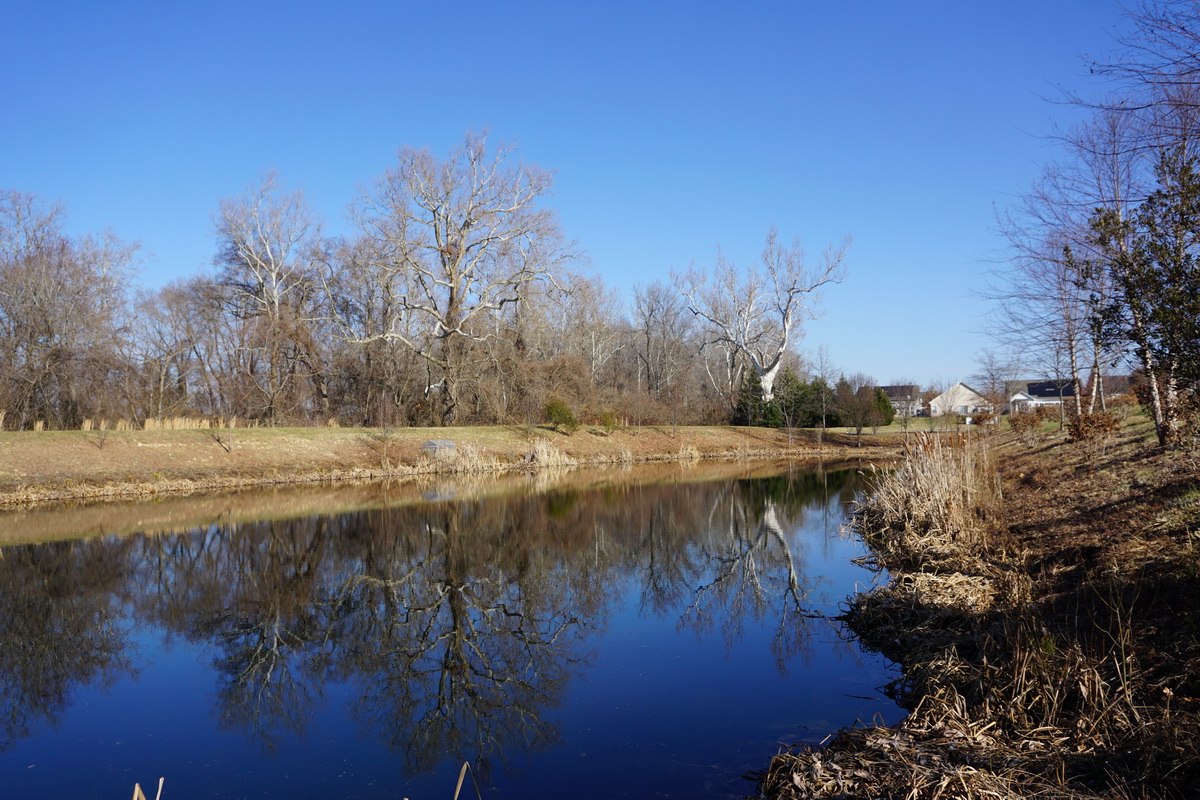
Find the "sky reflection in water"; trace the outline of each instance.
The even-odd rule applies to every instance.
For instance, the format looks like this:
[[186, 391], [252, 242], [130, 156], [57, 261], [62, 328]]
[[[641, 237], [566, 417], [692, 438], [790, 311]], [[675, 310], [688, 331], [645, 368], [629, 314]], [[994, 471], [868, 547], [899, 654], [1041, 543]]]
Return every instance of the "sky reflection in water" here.
[[165, 797], [450, 798], [462, 761], [470, 761], [486, 797], [743, 796], [754, 789], [742, 773], [763, 767], [782, 742], [818, 741], [836, 728], [879, 714], [892, 721], [903, 714], [876, 690], [892, 676], [886, 663], [845, 640], [837, 624], [822, 617], [872, 575], [850, 563], [860, 546], [836, 533], [860, 483], [857, 472], [794, 471], [770, 478], [558, 489], [499, 498], [456, 500], [244, 524], [214, 524], [183, 534], [112, 536], [3, 548], [0, 568], [0, 783], [4, 796], [118, 797], [167, 776]]

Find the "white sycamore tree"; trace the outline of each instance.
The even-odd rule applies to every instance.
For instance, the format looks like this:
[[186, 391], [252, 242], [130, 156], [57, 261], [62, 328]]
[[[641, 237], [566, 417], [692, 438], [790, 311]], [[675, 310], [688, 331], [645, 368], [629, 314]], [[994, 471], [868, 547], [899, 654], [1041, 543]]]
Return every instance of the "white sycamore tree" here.
[[819, 265], [812, 267], [805, 264], [804, 252], [797, 239], [788, 247], [779, 242], [777, 229], [772, 228], [768, 234], [758, 263], [744, 269], [737, 268], [719, 249], [716, 264], [712, 272], [693, 270], [675, 277], [676, 284], [692, 313], [705, 321], [704, 347], [715, 346], [726, 350], [732, 358], [743, 353], [761, 380], [764, 399], [772, 400], [775, 381], [789, 348], [794, 342], [804, 318], [815, 318], [815, 307], [824, 286], [842, 281], [845, 275], [844, 259], [850, 243], [848, 236], [839, 246], [827, 248]]

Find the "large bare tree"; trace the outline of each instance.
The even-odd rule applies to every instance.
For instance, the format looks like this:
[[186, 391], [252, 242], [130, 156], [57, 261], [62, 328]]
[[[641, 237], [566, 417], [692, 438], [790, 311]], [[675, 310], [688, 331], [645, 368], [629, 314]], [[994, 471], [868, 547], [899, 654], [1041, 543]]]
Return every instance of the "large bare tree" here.
[[677, 287], [685, 298], [692, 313], [703, 319], [708, 329], [705, 344], [745, 355], [760, 378], [765, 399], [772, 399], [774, 382], [790, 346], [794, 344], [802, 319], [813, 317], [821, 288], [829, 284], [841, 282], [845, 274], [844, 260], [849, 244], [848, 238], [840, 246], [827, 248], [820, 264], [813, 268], [805, 263], [804, 252], [797, 239], [788, 247], [779, 242], [777, 230], [773, 227], [768, 233], [758, 264], [740, 270], [719, 251], [715, 268], [710, 272], [693, 269], [675, 277]]
[[62, 232], [62, 206], [45, 204], [34, 195], [0, 189], [0, 403], [18, 428], [44, 421], [54, 425], [75, 426], [90, 414], [120, 414], [118, 394], [110, 390], [122, 367], [118, 354], [126, 320], [126, 288], [139, 246], [123, 242], [110, 232], [73, 238]]
[[217, 260], [219, 285], [225, 290], [228, 309], [234, 317], [246, 321], [248, 337], [242, 365], [258, 396], [253, 412], [274, 422], [296, 406], [295, 392], [300, 375], [315, 378], [319, 397], [326, 398], [317, 345], [310, 332], [316, 314], [312, 307], [318, 288], [312, 264], [313, 248], [320, 235], [306, 200], [301, 192], [285, 192], [275, 174], [269, 173], [239, 196], [221, 200], [215, 222], [219, 246]]
[[372, 246], [374, 279], [389, 287], [392, 307], [398, 312], [385, 327], [349, 334], [358, 342], [386, 339], [401, 341], [432, 366], [439, 376], [427, 389], [440, 393], [442, 423], [451, 424], [458, 418], [460, 383], [473, 343], [496, 335], [496, 327], [487, 323], [505, 307], [519, 303], [536, 282], [555, 282], [563, 267], [577, 258], [574, 246], [565, 240], [555, 212], [538, 205], [551, 192], [552, 173], [535, 166], [513, 161], [512, 146], [488, 147], [485, 135], [470, 135], [445, 161], [424, 150], [406, 147], [399, 151], [397, 164], [383, 175], [353, 208], [353, 215]]

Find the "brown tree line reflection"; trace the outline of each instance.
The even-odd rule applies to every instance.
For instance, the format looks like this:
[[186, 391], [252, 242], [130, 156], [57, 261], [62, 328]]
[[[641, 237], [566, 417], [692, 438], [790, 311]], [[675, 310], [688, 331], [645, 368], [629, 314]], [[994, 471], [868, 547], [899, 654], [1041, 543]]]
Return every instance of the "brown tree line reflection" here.
[[626, 486], [582, 492], [568, 490], [499, 499], [456, 501], [233, 526], [219, 521], [190, 534], [101, 539], [6, 548], [0, 554], [0, 599], [8, 613], [0, 618], [0, 742], [10, 743], [60, 716], [76, 687], [100, 686], [132, 672], [126, 629], [146, 622], [213, 650], [218, 723], [275, 750], [286, 736], [302, 733], [329, 681], [354, 687], [349, 713], [363, 731], [403, 757], [409, 771], [430, 770], [445, 758], [471, 761], [486, 769], [510, 753], [544, 748], [558, 739], [544, 712], [560, 702], [572, 677], [587, 665], [595, 640], [632, 577], [642, 614], [671, 615], [701, 636], [718, 629], [727, 648], [740, 642], [747, 621], [775, 620], [772, 651], [780, 671], [805, 650], [811, 637], [809, 609], [819, 578], [805, 574], [806, 552], [788, 535], [813, 514], [828, 514], [859, 489], [855, 473], [803, 473], [735, 482]]

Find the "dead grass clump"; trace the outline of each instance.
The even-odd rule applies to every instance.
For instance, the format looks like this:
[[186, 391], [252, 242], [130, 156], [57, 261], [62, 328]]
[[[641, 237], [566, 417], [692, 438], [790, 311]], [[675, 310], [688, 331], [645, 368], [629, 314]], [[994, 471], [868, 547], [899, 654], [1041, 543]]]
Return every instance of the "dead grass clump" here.
[[527, 462], [541, 467], [564, 468], [574, 468], [579, 464], [576, 460], [559, 450], [542, 438], [535, 438], [532, 443], [531, 449], [526, 458]]
[[950, 647], [977, 650], [981, 627], [998, 602], [996, 581], [986, 577], [955, 572], [938, 574], [917, 572], [901, 574], [887, 585], [856, 596], [850, 600], [842, 618], [857, 632], [864, 646], [879, 651], [893, 660], [910, 663], [930, 660]]
[[[147, 800], [146, 796], [140, 786], [140, 784], [135, 783], [132, 800]], [[155, 800], [161, 800], [163, 786], [165, 781], [165, 778], [160, 777], [157, 794], [156, 795]]]
[[494, 472], [500, 471], [504, 466], [496, 458], [485, 453], [474, 445], [468, 443], [457, 446], [455, 456], [448, 460], [446, 471], [461, 474], [472, 474]]
[[207, 418], [184, 417], [148, 418], [143, 421], [142, 427], [143, 431], [163, 431], [209, 429], [212, 423]]
[[908, 721], [897, 727], [872, 726], [849, 729], [818, 748], [809, 747], [777, 756], [759, 779], [763, 796], [790, 800], [794, 798], [903, 798], [907, 800], [977, 800], [1033, 796], [1058, 800], [1078, 800], [1091, 796], [1063, 786], [1048, 786], [1024, 770], [1019, 760], [996, 758], [1001, 753], [1007, 754], [990, 726], [971, 719], [961, 698], [935, 700], [915, 711]]
[[956, 563], [973, 567], [986, 551], [990, 533], [999, 517], [1000, 493], [992, 456], [986, 444], [975, 438], [930, 435], [922, 432], [905, 446], [906, 458], [900, 469], [892, 471], [873, 469], [874, 479], [870, 493], [858, 506], [855, 525], [886, 567], [893, 568], [905, 564], [916, 566], [930, 561], [952, 569]]
[[701, 455], [698, 449], [692, 444], [685, 444], [680, 447], [678, 454], [678, 460], [685, 463], [695, 463], [701, 460]]

